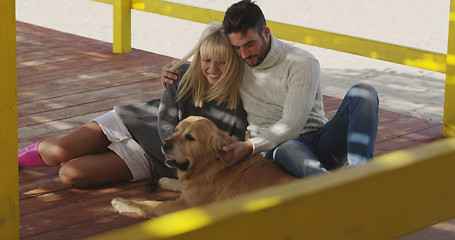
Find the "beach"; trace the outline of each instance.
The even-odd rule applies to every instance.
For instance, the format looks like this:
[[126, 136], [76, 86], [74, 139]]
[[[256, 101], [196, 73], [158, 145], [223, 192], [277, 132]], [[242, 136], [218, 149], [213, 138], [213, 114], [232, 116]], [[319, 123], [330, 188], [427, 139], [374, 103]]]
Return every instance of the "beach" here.
[[[257, 0], [257, 4], [261, 7], [267, 19], [290, 24], [396, 44], [445, 54], [447, 46], [449, 4], [448, 0], [425, 1], [421, 0], [321, 0], [317, 1], [299, 0], [287, 0], [285, 4], [270, 0]], [[321, 63], [321, 80], [324, 95], [341, 98], [352, 85], [362, 82], [371, 84], [377, 89], [380, 100], [380, 108], [442, 123], [445, 74], [385, 62], [295, 43], [290, 43], [312, 53]], [[112, 6], [87, 0], [16, 0], [16, 20], [107, 42], [112, 42], [113, 31], [112, 26]], [[132, 11], [132, 47], [177, 58], [183, 57], [196, 41], [205, 25], [196, 23], [138, 11]], [[193, 1], [173, 1], [174, 2], [221, 11], [225, 11], [234, 1], [208, 0]]]

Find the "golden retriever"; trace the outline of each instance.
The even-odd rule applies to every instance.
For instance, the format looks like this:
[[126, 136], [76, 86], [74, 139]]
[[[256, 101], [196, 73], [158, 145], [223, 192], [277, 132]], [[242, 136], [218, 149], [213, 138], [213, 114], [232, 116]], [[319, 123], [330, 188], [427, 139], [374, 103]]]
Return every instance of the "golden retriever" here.
[[163, 215], [168, 213], [235, 197], [241, 194], [293, 180], [296, 178], [283, 171], [270, 160], [263, 158], [259, 153], [237, 162], [232, 161], [232, 152], [225, 152], [220, 148], [234, 142], [233, 138], [217, 128], [215, 124], [206, 118], [192, 116], [185, 119], [178, 124], [175, 134], [164, 141], [162, 147], [163, 152], [166, 156], [166, 165], [177, 169], [178, 180], [161, 178], [159, 182], [164, 189], [182, 190], [180, 196], [176, 201], [136, 201], [119, 198], [112, 199], [111, 205], [120, 213], [136, 213], [145, 217], [154, 217]]

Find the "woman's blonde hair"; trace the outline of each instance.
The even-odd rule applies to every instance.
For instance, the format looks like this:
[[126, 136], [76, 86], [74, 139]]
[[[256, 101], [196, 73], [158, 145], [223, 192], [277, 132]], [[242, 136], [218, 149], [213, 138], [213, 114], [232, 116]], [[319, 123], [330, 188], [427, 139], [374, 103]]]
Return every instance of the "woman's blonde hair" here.
[[[212, 22], [205, 29], [195, 47], [183, 58], [171, 67], [169, 71], [172, 71], [188, 60], [193, 55], [193, 61], [185, 74], [180, 81], [179, 86], [179, 92], [176, 100], [179, 101], [191, 95], [195, 106], [199, 107], [203, 106], [204, 101], [209, 101], [216, 100], [219, 104], [226, 101], [229, 109], [235, 109], [240, 102], [239, 95], [239, 91], [243, 73], [243, 63], [233, 50], [229, 40], [222, 27], [222, 23]], [[217, 61], [225, 62], [225, 67], [223, 72], [220, 77], [211, 88], [203, 72], [201, 65], [201, 60], [206, 58], [213, 59]]]

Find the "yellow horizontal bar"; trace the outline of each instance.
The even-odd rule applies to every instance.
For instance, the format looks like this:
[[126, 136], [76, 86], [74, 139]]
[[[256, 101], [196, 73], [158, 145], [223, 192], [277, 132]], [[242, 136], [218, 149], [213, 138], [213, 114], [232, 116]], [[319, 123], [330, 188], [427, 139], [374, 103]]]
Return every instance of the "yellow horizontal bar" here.
[[[424, 69], [437, 72], [445, 73], [446, 69], [446, 55], [438, 53], [386, 43], [360, 38], [303, 27], [271, 21], [266, 22], [276, 37], [285, 40], [348, 53], [385, 61]], [[206, 24], [213, 21], [223, 21], [224, 12], [158, 0], [132, 0], [132, 9], [143, 11], [147, 12]], [[93, 0], [106, 3], [114, 0]]]
[[114, 4], [114, 0], [90, 0], [93, 1], [103, 3], [113, 5]]
[[222, 22], [224, 16], [224, 12], [208, 9], [175, 3], [165, 1], [157, 0], [132, 0], [132, 9], [143, 11], [147, 12], [181, 19], [191, 21], [207, 24], [214, 21]]
[[297, 26], [270, 21], [267, 21], [267, 25], [272, 29], [273, 34], [278, 38], [289, 41], [301, 43], [314, 46], [348, 53], [366, 57], [419, 68], [437, 72], [445, 73], [446, 69], [446, 55], [402, 46], [355, 37]]
[[185, 210], [91, 238], [100, 240], [141, 239], [304, 239], [393, 239], [455, 216], [455, 209], [452, 204], [455, 200], [455, 181], [451, 181], [455, 167], [455, 138], [449, 138], [407, 151], [399, 151], [381, 156], [364, 165], [337, 170], [330, 174], [311, 177], [246, 195], [234, 200], [221, 202], [204, 207]]

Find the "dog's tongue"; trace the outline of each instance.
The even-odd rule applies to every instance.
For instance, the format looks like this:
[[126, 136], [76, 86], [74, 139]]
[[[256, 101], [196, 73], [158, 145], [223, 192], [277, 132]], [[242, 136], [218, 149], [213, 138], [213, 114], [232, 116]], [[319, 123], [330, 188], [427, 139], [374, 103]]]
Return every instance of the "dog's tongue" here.
[[164, 157], [165, 155], [165, 159], [170, 160], [175, 160], [169, 155], [165, 154]]

